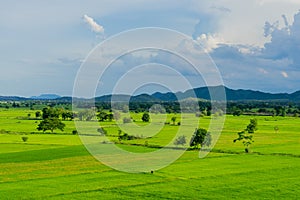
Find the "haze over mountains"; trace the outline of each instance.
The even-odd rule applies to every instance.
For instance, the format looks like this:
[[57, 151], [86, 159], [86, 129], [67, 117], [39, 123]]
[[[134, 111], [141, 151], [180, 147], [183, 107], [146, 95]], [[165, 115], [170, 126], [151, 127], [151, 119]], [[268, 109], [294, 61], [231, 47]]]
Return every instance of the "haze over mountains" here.
[[[127, 101], [130, 99], [130, 101], [143, 102], [172, 101], [181, 100], [189, 98], [197, 98], [206, 100], [210, 100], [210, 92], [216, 94], [221, 94], [225, 88], [226, 98], [229, 101], [254, 100], [281, 100], [296, 101], [300, 101], [300, 91], [295, 92], [290, 94], [288, 93], [270, 93], [258, 91], [250, 90], [238, 89], [236, 90], [221, 86], [212, 86], [210, 87], [202, 87], [189, 90], [184, 92], [170, 93], [172, 92], [164, 93], [158, 92], [151, 94], [142, 94], [134, 96], [124, 95], [120, 94], [114, 95], [108, 95], [100, 96], [95, 98], [96, 101], [105, 101], [103, 102], [112, 101]], [[52, 94], [43, 94], [39, 96], [34, 96], [29, 98], [14, 96], [0, 96], [0, 100], [5, 101], [11, 101], [34, 100], [60, 100], [71, 101], [73, 97], [62, 97], [58, 95]], [[219, 98], [222, 99], [222, 97]]]

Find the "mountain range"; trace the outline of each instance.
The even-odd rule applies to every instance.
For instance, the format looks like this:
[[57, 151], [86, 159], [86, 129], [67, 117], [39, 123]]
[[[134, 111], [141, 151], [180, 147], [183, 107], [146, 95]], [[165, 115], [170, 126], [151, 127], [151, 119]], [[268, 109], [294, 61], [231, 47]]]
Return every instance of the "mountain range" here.
[[[193, 89], [188, 90], [184, 92], [171, 93], [171, 92], [164, 93], [158, 92], [151, 94], [142, 94], [134, 96], [124, 95], [107, 95], [96, 97], [95, 100], [104, 102], [113, 101], [127, 101], [129, 100], [135, 102], [149, 102], [172, 101], [181, 100], [189, 98], [197, 98], [207, 100], [211, 100], [210, 93], [214, 95], [214, 100], [222, 100], [222, 96], [220, 94], [225, 90], [227, 100], [230, 101], [255, 100], [277, 100], [296, 101], [300, 101], [300, 91], [292, 93], [270, 93], [258, 91], [251, 90], [237, 89], [238, 90], [228, 88], [223, 86], [211, 86], [209, 87], [201, 87]], [[45, 95], [35, 96], [29, 98], [14, 96], [0, 96], [0, 101], [13, 101], [36, 100], [54, 100], [71, 101], [73, 97], [61, 97], [57, 95], [53, 94], [43, 94]], [[77, 100], [82, 100], [84, 99], [77, 98]]]

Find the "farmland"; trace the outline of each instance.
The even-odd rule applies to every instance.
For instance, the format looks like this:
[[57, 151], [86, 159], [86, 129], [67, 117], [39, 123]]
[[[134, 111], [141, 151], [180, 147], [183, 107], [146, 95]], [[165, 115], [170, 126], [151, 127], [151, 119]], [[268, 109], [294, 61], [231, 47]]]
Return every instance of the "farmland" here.
[[[40, 132], [36, 130], [39, 120], [32, 119], [35, 111], [18, 108], [0, 110], [0, 199], [88, 199], [92, 198], [103, 199], [238, 199], [298, 199], [300, 195], [299, 189], [300, 183], [299, 177], [300, 157], [300, 117], [256, 116], [258, 123], [258, 129], [254, 135], [254, 142], [251, 146], [252, 153], [246, 154], [242, 143], [232, 143], [239, 131], [243, 130], [253, 116], [237, 116], [227, 115], [222, 133], [214, 149], [203, 160], [198, 157], [199, 152], [195, 150], [186, 151], [179, 159], [170, 165], [153, 173], [135, 173], [131, 174], [114, 170], [96, 160], [83, 146], [78, 135], [73, 135], [71, 131], [75, 129], [74, 121], [64, 121], [66, 126], [64, 131], [56, 130], [54, 134]], [[118, 146], [129, 151], [142, 153], [155, 150], [150, 145], [163, 146], [173, 137], [178, 127], [167, 123], [158, 134], [150, 138], [144, 138], [122, 142]], [[114, 122], [102, 122], [101, 124], [110, 135], [117, 135], [118, 129]], [[143, 126], [148, 125], [140, 120], [142, 113], [133, 113], [132, 116], [136, 124]], [[211, 117], [205, 116], [200, 119], [200, 127], [207, 128]], [[188, 114], [184, 116], [191, 121], [197, 120], [194, 114]], [[23, 142], [21, 136], [27, 136], [29, 141]], [[109, 136], [110, 140], [117, 141], [117, 137]], [[169, 114], [166, 121], [169, 121], [174, 114]], [[146, 139], [149, 146], [144, 146]], [[89, 124], [99, 122], [83, 122]], [[273, 129], [278, 126], [278, 130]]]

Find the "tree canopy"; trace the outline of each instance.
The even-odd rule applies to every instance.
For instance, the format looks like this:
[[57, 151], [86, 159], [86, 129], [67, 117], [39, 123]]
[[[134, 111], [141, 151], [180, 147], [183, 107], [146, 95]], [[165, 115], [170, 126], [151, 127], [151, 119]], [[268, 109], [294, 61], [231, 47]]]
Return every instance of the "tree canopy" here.
[[150, 117], [149, 113], [143, 113], [142, 120], [144, 122], [149, 122], [150, 121]]
[[239, 137], [233, 140], [234, 143], [238, 141], [242, 141], [243, 144], [245, 148], [245, 152], [248, 153], [250, 152], [250, 148], [249, 150], [250, 145], [254, 142], [253, 138], [253, 134], [257, 129], [257, 119], [250, 119], [250, 123], [247, 126], [245, 130], [237, 133]]
[[196, 129], [195, 130], [195, 131], [191, 139], [190, 144], [191, 147], [198, 148], [201, 146], [203, 147], [205, 146], [209, 146], [211, 143], [211, 137], [210, 133], [208, 133], [206, 129], [200, 128]]
[[60, 113], [58, 109], [50, 107], [46, 107], [41, 111], [43, 111], [42, 118], [43, 119], [39, 124], [37, 128], [37, 130], [45, 132], [45, 131], [49, 130], [53, 133], [54, 130], [57, 129], [61, 130], [62, 131], [64, 130], [65, 124], [61, 122], [61, 118], [60, 120], [59, 117]]

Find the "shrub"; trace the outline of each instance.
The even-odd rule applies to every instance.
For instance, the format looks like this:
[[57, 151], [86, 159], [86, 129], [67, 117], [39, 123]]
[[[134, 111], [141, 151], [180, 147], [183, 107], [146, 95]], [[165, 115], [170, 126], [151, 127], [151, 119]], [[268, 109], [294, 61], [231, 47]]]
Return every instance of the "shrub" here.
[[127, 117], [124, 117], [123, 119], [123, 123], [131, 123], [132, 122], [131, 118]]
[[99, 128], [98, 127], [97, 132], [99, 132], [102, 136], [107, 135], [107, 131], [103, 128]]
[[174, 141], [174, 145], [178, 146], [176, 145], [182, 145], [182, 146], [186, 144], [187, 140], [186, 142], [186, 138], [183, 134], [182, 136], [180, 136]]
[[77, 135], [78, 133], [78, 131], [77, 130], [73, 130], [72, 133], [73, 135]]
[[22, 138], [23, 142], [25, 142], [29, 139], [28, 138], [27, 136], [23, 136]]
[[122, 134], [124, 135], [121, 135], [118, 137], [119, 141], [124, 140], [131, 140], [138, 139], [136, 136], [130, 135], [126, 133]]
[[149, 113], [144, 113], [142, 117], [142, 121], [145, 122], [149, 122], [150, 121], [150, 117]]

